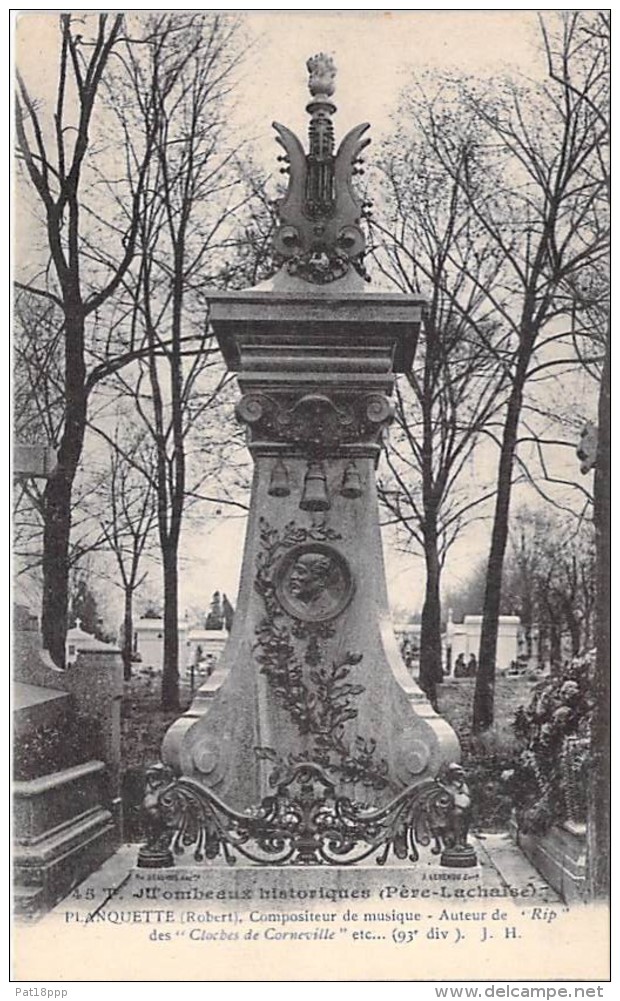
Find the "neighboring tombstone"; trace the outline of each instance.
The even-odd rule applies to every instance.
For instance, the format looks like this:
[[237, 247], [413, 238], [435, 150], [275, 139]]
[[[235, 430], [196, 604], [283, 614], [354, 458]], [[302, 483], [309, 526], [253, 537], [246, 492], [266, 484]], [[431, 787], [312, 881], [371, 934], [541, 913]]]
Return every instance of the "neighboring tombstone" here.
[[12, 466], [13, 478], [17, 481], [33, 478], [48, 478], [55, 471], [57, 460], [55, 450], [50, 447], [37, 445], [16, 443], [13, 449], [13, 462]]
[[59, 670], [42, 647], [37, 619], [25, 607], [16, 606], [14, 618], [14, 704], [15, 760], [28, 768], [24, 776], [13, 783], [15, 848], [13, 854], [16, 908], [19, 913], [32, 916], [50, 908], [115, 851], [121, 841], [122, 817], [120, 790], [120, 700], [122, 692], [122, 661], [119, 650], [102, 643], [82, 654], [78, 649], [75, 663]]
[[100, 643], [93, 635], [82, 629], [80, 619], [76, 619], [76, 626], [67, 631], [65, 646], [65, 664], [69, 666], [75, 663], [79, 652], [94, 647]]
[[[163, 619], [151, 615], [142, 617], [134, 624], [134, 646], [135, 652], [140, 658], [141, 670], [148, 669], [154, 672], [161, 672], [163, 664], [164, 636], [164, 626]], [[190, 640], [191, 632], [187, 618], [178, 620], [179, 668], [183, 672], [191, 663], [192, 657]]]
[[[85, 634], [86, 640], [76, 636], [74, 655], [64, 671], [55, 665], [42, 645], [37, 618], [26, 605], [15, 605], [13, 623], [14, 762], [19, 776], [13, 784], [14, 820], [14, 889], [16, 913], [32, 918], [50, 908], [115, 851], [121, 840], [122, 815], [120, 793], [120, 699], [122, 691], [122, 662], [119, 651]], [[14, 474], [17, 479], [48, 476], [55, 463], [49, 449], [17, 445], [14, 451]], [[87, 640], [90, 649], [80, 651]]]

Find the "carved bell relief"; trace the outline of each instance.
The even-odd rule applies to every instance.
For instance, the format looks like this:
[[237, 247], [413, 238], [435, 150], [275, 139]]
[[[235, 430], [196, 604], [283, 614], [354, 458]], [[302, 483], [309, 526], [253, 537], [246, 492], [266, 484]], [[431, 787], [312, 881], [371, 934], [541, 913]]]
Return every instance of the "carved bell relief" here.
[[355, 462], [351, 461], [347, 465], [344, 470], [342, 484], [340, 494], [346, 498], [351, 499], [355, 499], [361, 496], [363, 492], [360, 475]]
[[309, 461], [304, 481], [304, 485], [299, 507], [305, 511], [325, 511], [330, 509], [330, 502], [327, 490], [326, 477], [322, 463], [317, 461]]
[[272, 467], [268, 492], [269, 495], [275, 497], [285, 497], [290, 495], [290, 490], [288, 472], [286, 466], [279, 458]]

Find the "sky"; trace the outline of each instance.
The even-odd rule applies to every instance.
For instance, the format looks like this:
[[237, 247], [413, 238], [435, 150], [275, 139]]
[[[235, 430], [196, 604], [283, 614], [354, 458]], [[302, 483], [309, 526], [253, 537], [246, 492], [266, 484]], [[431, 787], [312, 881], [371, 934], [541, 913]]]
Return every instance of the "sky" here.
[[[249, 13], [245, 24], [255, 46], [246, 73], [247, 94], [236, 113], [242, 135], [254, 135], [258, 154], [267, 169], [272, 169], [275, 156], [280, 152], [273, 139], [272, 120], [289, 126], [305, 141], [308, 117], [304, 110], [308, 99], [306, 59], [321, 50], [333, 55], [337, 68], [335, 102], [339, 110], [334, 118], [337, 143], [347, 130], [360, 122], [369, 120], [376, 147], [382, 133], [388, 130], [399, 92], [412, 75], [425, 69], [442, 69], [491, 76], [510, 71], [536, 77], [543, 71], [536, 11], [328, 12], [271, 11]], [[244, 532], [244, 522], [221, 515], [213, 518], [202, 536], [202, 556], [196, 557], [196, 546], [187, 538], [188, 557], [182, 594], [188, 605], [200, 603], [204, 576], [190, 569], [198, 559], [205, 574], [230, 595], [236, 592]], [[387, 583], [392, 608], [419, 612], [424, 592], [424, 566], [422, 558], [397, 551], [393, 536], [385, 532], [384, 543]], [[479, 560], [484, 559], [490, 530], [489, 522], [474, 524], [453, 548], [445, 575], [445, 583], [452, 586], [465, 581]], [[488, 461], [496, 462], [495, 451]], [[365, 157], [371, 159], [372, 146]]]
[[[333, 55], [337, 67], [335, 128], [337, 143], [349, 128], [365, 120], [371, 123], [375, 147], [390, 126], [390, 116], [397, 106], [399, 92], [414, 73], [429, 69], [451, 70], [493, 77], [507, 71], [538, 77], [543, 71], [536, 11], [336, 11], [255, 11], [244, 14], [244, 28], [251, 47], [232, 120], [239, 134], [253, 142], [256, 155], [267, 171], [275, 168], [278, 151], [271, 124], [275, 119], [293, 129], [305, 141], [308, 118], [304, 110], [308, 99], [306, 59], [321, 50]], [[217, 588], [235, 597], [245, 529], [244, 520], [223, 514], [212, 516], [201, 530], [186, 530], [181, 555], [181, 608], [208, 604], [210, 594]], [[54, 93], [57, 64], [57, 14], [21, 14], [18, 23], [18, 61], [34, 94]], [[386, 533], [386, 568], [391, 604], [416, 612], [422, 605], [424, 582], [423, 560], [399, 553]], [[486, 551], [489, 523], [478, 523], [456, 544], [446, 571], [447, 584], [464, 580]]]
[[246, 13], [245, 24], [251, 48], [238, 118], [244, 135], [255, 135], [270, 167], [275, 147], [271, 127], [273, 119], [287, 125], [304, 138], [307, 130], [306, 102], [308, 98], [306, 59], [321, 50], [333, 56], [337, 69], [335, 102], [339, 110], [335, 116], [336, 140], [357, 123], [369, 121], [376, 142], [388, 127], [400, 91], [413, 73], [433, 68], [489, 76], [511, 70], [534, 76], [543, 71], [536, 11], [429, 11], [425, 12], [355, 11], [270, 11]]

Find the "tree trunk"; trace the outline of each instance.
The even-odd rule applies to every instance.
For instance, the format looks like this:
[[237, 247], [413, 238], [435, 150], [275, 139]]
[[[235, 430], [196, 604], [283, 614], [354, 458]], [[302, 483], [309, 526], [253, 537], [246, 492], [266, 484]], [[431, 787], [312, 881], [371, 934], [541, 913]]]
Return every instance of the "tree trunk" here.
[[545, 669], [547, 661], [548, 635], [548, 624], [544, 621], [539, 621], [538, 626], [538, 667], [541, 671]]
[[420, 665], [419, 680], [420, 686], [426, 694], [434, 709], [437, 709], [437, 694], [436, 685], [443, 680], [441, 649], [440, 565], [437, 549], [437, 533], [435, 527], [426, 525], [425, 533], [426, 589], [421, 619], [420, 650]]
[[178, 587], [177, 546], [168, 544], [163, 551], [164, 603], [164, 633], [161, 705], [164, 710], [179, 709], [179, 653], [178, 630]]
[[522, 596], [521, 605], [521, 625], [524, 631], [525, 645], [525, 651], [528, 662], [532, 659], [532, 629], [533, 611], [531, 595], [531, 589], [527, 586], [526, 591]]
[[73, 478], [63, 471], [59, 470], [49, 479], [45, 489], [45, 513], [43, 537], [43, 557], [42, 561], [43, 583], [41, 626], [43, 644], [58, 667], [65, 667], [65, 647], [68, 617], [69, 544], [71, 525], [71, 495]]
[[550, 668], [551, 674], [557, 674], [562, 664], [562, 655], [561, 628], [559, 622], [553, 618], [550, 624]]
[[508, 536], [508, 523], [512, 484], [512, 475], [526, 366], [520, 362], [509, 400], [501, 447], [495, 508], [491, 543], [487, 569], [479, 654], [474, 696], [473, 719], [473, 732], [478, 733], [487, 729], [492, 725], [494, 717], [494, 695], [498, 632], [503, 566]]
[[43, 645], [57, 666], [64, 668], [68, 605], [69, 550], [71, 526], [71, 508], [72, 488], [83, 447], [87, 415], [87, 396], [85, 390], [84, 340], [84, 323], [80, 304], [77, 300], [70, 312], [73, 322], [66, 321], [65, 380], [65, 423], [58, 453], [56, 470], [47, 483], [44, 496], [43, 569], [43, 586], [41, 628]]
[[564, 603], [564, 615], [567, 627], [570, 635], [571, 645], [571, 653], [572, 657], [577, 657], [581, 649], [581, 627], [579, 621], [570, 606], [569, 602]]
[[130, 681], [132, 672], [133, 636], [133, 587], [126, 587], [124, 598], [124, 610], [123, 641], [122, 654], [124, 677], [124, 681]]
[[596, 538], [596, 657], [593, 682], [593, 704], [591, 722], [591, 746], [588, 789], [588, 872], [590, 895], [596, 898], [609, 898], [610, 883], [610, 641], [611, 511], [610, 443], [611, 425], [610, 398], [610, 341], [608, 333], [598, 412], [598, 442], [594, 482], [594, 515]]

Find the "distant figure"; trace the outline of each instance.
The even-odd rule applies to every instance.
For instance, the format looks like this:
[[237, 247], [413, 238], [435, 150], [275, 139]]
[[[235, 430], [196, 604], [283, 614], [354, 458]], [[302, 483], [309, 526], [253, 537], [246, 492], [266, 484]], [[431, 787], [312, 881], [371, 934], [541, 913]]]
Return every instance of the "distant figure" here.
[[463, 653], [460, 653], [457, 657], [455, 661], [454, 668], [454, 678], [461, 678], [466, 676], [467, 670], [465, 662]]
[[401, 655], [408, 670], [411, 671], [413, 664], [413, 660], [414, 658], [411, 644], [408, 638], [403, 638], [400, 648]]
[[475, 677], [477, 672], [477, 661], [476, 657], [474, 653], [472, 653], [468, 662], [467, 666], [466, 677]]

